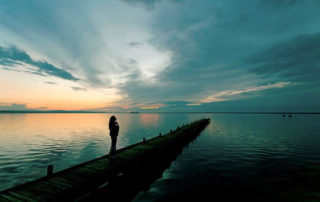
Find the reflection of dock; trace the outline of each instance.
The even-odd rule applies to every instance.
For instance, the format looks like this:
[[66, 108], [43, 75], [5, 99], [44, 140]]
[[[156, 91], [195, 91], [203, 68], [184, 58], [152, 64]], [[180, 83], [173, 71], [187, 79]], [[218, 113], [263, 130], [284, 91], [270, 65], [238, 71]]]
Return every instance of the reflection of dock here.
[[[144, 140], [140, 143], [135, 144], [124, 148], [117, 151], [116, 155], [116, 159], [110, 161], [107, 155], [90, 161], [70, 168], [25, 184], [23, 185], [0, 192], [0, 201], [68, 201], [83, 198], [89, 193], [94, 193], [98, 187], [109, 186], [120, 176], [132, 175], [132, 171], [140, 167], [144, 164], [151, 164], [155, 159], [153, 158], [167, 158], [166, 154], [174, 148], [177, 147], [182, 147], [193, 139], [209, 124], [210, 120], [208, 119], [202, 119], [177, 129], [165, 135], [160, 135], [149, 140]], [[109, 195], [105, 195], [105, 199], [107, 199]]]

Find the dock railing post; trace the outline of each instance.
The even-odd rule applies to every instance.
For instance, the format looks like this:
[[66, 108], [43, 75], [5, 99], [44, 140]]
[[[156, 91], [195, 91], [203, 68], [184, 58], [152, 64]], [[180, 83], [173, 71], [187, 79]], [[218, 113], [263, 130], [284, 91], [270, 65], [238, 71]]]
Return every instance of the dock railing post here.
[[47, 168], [47, 177], [51, 176], [53, 173], [53, 165], [49, 165]]

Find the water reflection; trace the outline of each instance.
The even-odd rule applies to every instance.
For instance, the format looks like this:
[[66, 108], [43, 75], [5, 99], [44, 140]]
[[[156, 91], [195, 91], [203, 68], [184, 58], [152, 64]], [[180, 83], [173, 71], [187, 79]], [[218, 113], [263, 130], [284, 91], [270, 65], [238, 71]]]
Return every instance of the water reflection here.
[[[320, 181], [320, 134], [320, 115], [296, 115], [289, 119], [285, 119], [280, 115], [254, 115], [240, 114], [222, 115], [210, 115], [211, 123], [199, 138], [183, 151], [164, 173], [162, 177], [152, 184], [147, 192], [139, 194], [135, 201], [148, 201], [176, 199], [196, 199], [191, 196], [214, 195], [222, 197], [233, 196], [245, 197], [251, 193], [256, 193], [255, 198], [260, 201], [259, 195], [262, 195], [270, 201], [280, 198], [286, 201], [295, 198], [305, 200], [320, 200], [315, 193], [319, 193]], [[107, 153], [110, 147], [110, 139], [107, 125], [111, 114], [0, 114], [0, 190], [44, 176], [47, 164], [54, 164], [55, 171], [60, 170], [103, 155]], [[143, 137], [150, 138], [156, 136], [160, 131], [164, 134], [178, 125], [209, 116], [198, 114], [116, 114], [120, 127], [118, 142], [119, 148], [141, 141]]]
[[134, 201], [173, 201], [177, 200], [196, 201], [237, 201], [243, 199], [247, 201], [302, 201], [319, 200], [320, 174], [320, 148], [318, 144], [320, 140], [320, 126], [314, 125], [320, 120], [320, 116], [313, 116], [312, 119], [305, 115], [296, 115], [294, 119], [284, 121], [276, 115], [213, 115], [211, 123], [197, 140], [179, 156], [169, 169], [165, 171], [162, 178], [153, 183], [148, 191], [139, 194]]
[[140, 114], [140, 116], [141, 124], [146, 127], [154, 126], [158, 126], [159, 124], [159, 114]]
[[47, 165], [54, 164], [56, 171], [60, 170], [104, 154], [107, 151], [108, 143], [106, 123], [109, 115], [101, 114], [0, 114], [0, 129], [0, 190], [38, 178], [45, 175]]

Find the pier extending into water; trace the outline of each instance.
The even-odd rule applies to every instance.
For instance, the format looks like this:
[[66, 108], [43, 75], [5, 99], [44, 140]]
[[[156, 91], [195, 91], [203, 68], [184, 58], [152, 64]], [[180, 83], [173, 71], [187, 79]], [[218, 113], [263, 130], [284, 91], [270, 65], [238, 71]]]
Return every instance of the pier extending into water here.
[[202, 119], [177, 128], [174, 130], [170, 130], [170, 133], [163, 135], [161, 133], [156, 137], [148, 140], [144, 139], [138, 143], [118, 150], [115, 155], [116, 159], [109, 159], [108, 155], [80, 164], [54, 174], [52, 166], [48, 167], [48, 176], [27, 183], [4, 191], [0, 192], [0, 201], [72, 201], [85, 199], [88, 193], [93, 193], [100, 187], [106, 186], [107, 184], [118, 176], [125, 175], [143, 165], [154, 162], [156, 158], [167, 158], [166, 155], [174, 148], [179, 147], [183, 147], [200, 134], [201, 131], [210, 123], [210, 119]]

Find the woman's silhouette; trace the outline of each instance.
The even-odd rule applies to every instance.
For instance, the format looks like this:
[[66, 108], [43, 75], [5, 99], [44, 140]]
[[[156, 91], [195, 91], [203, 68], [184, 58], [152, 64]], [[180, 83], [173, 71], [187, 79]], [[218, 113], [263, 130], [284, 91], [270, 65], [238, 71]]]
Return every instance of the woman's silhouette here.
[[116, 120], [116, 117], [115, 116], [111, 116], [110, 119], [109, 123], [109, 127], [111, 139], [112, 141], [110, 150], [109, 155], [110, 157], [114, 157], [113, 156], [116, 150], [117, 137], [119, 132], [119, 126]]

